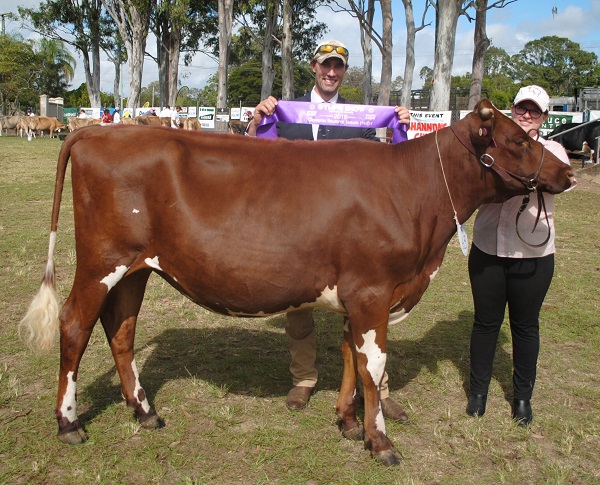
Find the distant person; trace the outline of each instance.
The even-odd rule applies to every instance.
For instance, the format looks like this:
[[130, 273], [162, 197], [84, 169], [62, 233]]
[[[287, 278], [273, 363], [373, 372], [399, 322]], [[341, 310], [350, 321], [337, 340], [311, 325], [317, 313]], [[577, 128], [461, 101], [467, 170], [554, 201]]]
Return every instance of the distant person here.
[[77, 116], [78, 118], [83, 119], [88, 118], [87, 114], [84, 109], [80, 109], [80, 110]]
[[149, 116], [157, 116], [156, 110], [153, 108], [151, 108], [150, 111]]
[[113, 123], [117, 124], [121, 123], [120, 108], [118, 107], [116, 107], [113, 114]]
[[[554, 210], [554, 194], [543, 193], [543, 198], [548, 216], [536, 222], [538, 211], [538, 199], [534, 196], [518, 220], [517, 215], [523, 202], [523, 196], [516, 196], [502, 203], [485, 204], [480, 207], [474, 222], [472, 244], [468, 262], [470, 281], [474, 304], [474, 321], [470, 345], [470, 392], [466, 412], [473, 417], [485, 414], [488, 392], [499, 333], [507, 307], [512, 338], [513, 358], [513, 398], [512, 417], [520, 427], [529, 425], [533, 418], [531, 399], [536, 379], [536, 369], [540, 345], [539, 328], [539, 313], [553, 276], [555, 247]], [[549, 97], [546, 91], [539, 86], [531, 85], [519, 89], [511, 108], [512, 119], [532, 137], [544, 145], [546, 149], [569, 166], [569, 159], [563, 147], [555, 141], [549, 141], [539, 136], [539, 129], [548, 117]], [[528, 244], [519, 238], [516, 220], [523, 235]]]
[[179, 114], [182, 110], [182, 106], [178, 106], [174, 109], [172, 109], [171, 116], [171, 127], [174, 128], [179, 129], [181, 126], [180, 121]]
[[105, 108], [101, 120], [102, 123], [107, 124], [113, 123], [112, 122], [112, 117], [108, 108]]

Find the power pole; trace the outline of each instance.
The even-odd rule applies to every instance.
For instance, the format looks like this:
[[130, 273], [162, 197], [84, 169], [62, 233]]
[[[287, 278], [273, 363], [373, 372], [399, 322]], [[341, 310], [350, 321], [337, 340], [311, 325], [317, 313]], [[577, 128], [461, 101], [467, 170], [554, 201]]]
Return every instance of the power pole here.
[[10, 19], [12, 17], [12, 13], [8, 12], [10, 13], [0, 13], [0, 17], [2, 18], [2, 23], [1, 34], [4, 35], [5, 35], [6, 31], [5, 26], [5, 18], [7, 17]]

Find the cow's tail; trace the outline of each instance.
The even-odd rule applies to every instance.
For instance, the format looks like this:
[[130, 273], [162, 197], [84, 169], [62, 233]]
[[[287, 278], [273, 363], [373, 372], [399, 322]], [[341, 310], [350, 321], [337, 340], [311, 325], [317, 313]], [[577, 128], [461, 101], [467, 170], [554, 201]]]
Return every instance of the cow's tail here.
[[51, 221], [51, 229], [49, 241], [48, 256], [45, 270], [38, 293], [33, 299], [25, 315], [18, 325], [19, 337], [34, 351], [48, 351], [53, 347], [59, 332], [59, 304], [55, 278], [54, 254], [57, 234], [57, 225], [67, 166], [71, 148], [78, 137], [72, 136], [66, 138], [60, 152], [58, 161]]

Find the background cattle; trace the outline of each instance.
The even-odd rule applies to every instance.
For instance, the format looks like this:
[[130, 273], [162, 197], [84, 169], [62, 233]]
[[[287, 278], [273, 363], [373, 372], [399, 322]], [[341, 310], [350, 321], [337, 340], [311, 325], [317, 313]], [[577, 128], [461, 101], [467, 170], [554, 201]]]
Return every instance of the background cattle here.
[[13, 115], [11, 116], [4, 116], [2, 120], [2, 130], [6, 130], [6, 134], [7, 136], [10, 130], [14, 130], [15, 137], [16, 135], [17, 137], [21, 128], [21, 121], [22, 115]]
[[170, 118], [163, 118], [156, 116], [141, 115], [134, 118], [137, 125], [141, 125], [154, 126], [170, 126]]
[[230, 120], [228, 123], [228, 131], [233, 134], [244, 134], [245, 131], [248, 124], [248, 122], [244, 122], [239, 120]]
[[68, 128], [70, 132], [75, 131], [75, 130], [83, 127], [92, 125], [101, 124], [101, 119], [91, 118], [82, 118], [70, 117], [68, 121]]
[[24, 122], [28, 125], [28, 137], [30, 134], [43, 136], [43, 134], [47, 132], [49, 137], [52, 138], [56, 132], [67, 129], [67, 126], [55, 117], [37, 116], [32, 116], [28, 117], [23, 117]]
[[185, 118], [182, 123], [183, 125], [183, 129], [193, 131], [199, 131], [201, 130], [201, 126], [200, 121], [196, 118]]
[[[571, 152], [589, 152], [589, 159], [592, 160], [598, 149], [598, 143], [597, 139], [600, 135], [600, 120], [596, 120], [588, 123], [567, 123], [560, 125], [551, 132], [547, 138], [558, 142], [567, 150]], [[583, 144], [587, 142], [587, 147]]]

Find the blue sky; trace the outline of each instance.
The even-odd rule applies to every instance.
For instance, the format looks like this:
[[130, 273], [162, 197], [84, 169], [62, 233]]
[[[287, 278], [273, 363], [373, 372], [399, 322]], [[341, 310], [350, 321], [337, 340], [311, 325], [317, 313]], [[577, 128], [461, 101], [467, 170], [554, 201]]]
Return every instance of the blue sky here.
[[[493, 45], [504, 49], [510, 54], [516, 54], [529, 41], [548, 35], [565, 37], [580, 44], [582, 49], [594, 52], [600, 57], [600, 0], [518, 0], [502, 9], [491, 9], [487, 16], [487, 33]], [[351, 52], [350, 66], [362, 66], [362, 59], [357, 21], [345, 13], [334, 13], [328, 8], [322, 8], [319, 13], [319, 20], [327, 22], [330, 27], [328, 38], [335, 38], [345, 43]], [[469, 23], [464, 17], [460, 20], [457, 32], [453, 74], [458, 75], [470, 71], [473, 48], [473, 33], [474, 23]], [[416, 78], [413, 87], [421, 87], [418, 73], [423, 66], [433, 67], [434, 39], [433, 15], [430, 11], [427, 21], [432, 24], [416, 35]], [[394, 34], [393, 77], [403, 74], [405, 58], [404, 52], [405, 34], [404, 9], [400, 0], [393, 0]], [[191, 87], [202, 87], [210, 75], [216, 72], [217, 64], [205, 55], [197, 55], [190, 67], [181, 67], [182, 84]], [[111, 62], [102, 62], [102, 90], [111, 92], [114, 74]], [[157, 79], [157, 67], [150, 59], [145, 60], [143, 85]], [[6, 20], [7, 33], [20, 32], [26, 37], [31, 36], [29, 32], [20, 30], [19, 22]], [[15, 12], [16, 8], [14, 0], [0, 0], [0, 13]], [[425, 0], [413, 0], [416, 22], [420, 21]], [[374, 75], [377, 80], [379, 73], [381, 56], [374, 47]], [[35, 0], [20, 0], [19, 5], [35, 8], [40, 2]], [[79, 67], [72, 86], [77, 86], [85, 80]], [[148, 46], [149, 50], [156, 49], [151, 41]], [[76, 56], [80, 68], [83, 62]], [[125, 79], [125, 94], [127, 94], [127, 83]], [[558, 13], [552, 14], [555, 6]]]

